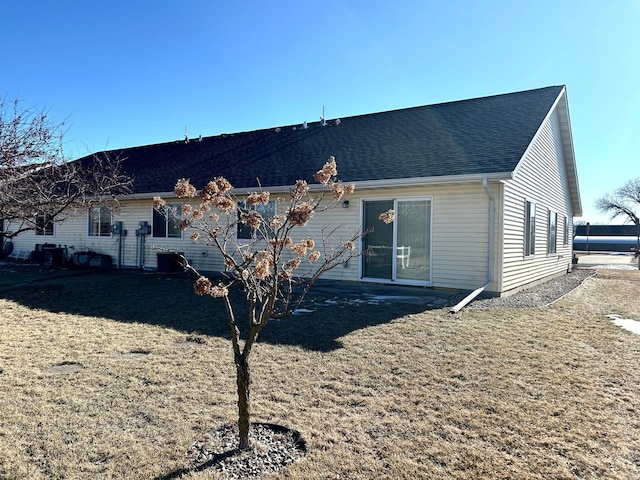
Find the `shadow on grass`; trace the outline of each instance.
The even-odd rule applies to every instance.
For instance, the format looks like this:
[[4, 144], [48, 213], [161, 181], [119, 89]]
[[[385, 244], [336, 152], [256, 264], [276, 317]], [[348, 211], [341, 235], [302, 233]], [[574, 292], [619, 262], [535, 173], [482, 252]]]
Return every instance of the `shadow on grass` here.
[[[55, 272], [38, 270], [28, 272], [25, 266], [11, 282], [7, 265], [0, 267], [3, 281], [0, 285], [0, 298], [14, 301], [30, 308], [95, 317], [103, 317], [122, 322], [135, 322], [169, 327], [193, 335], [199, 334], [228, 338], [227, 316], [222, 301], [208, 297], [200, 297], [194, 293], [191, 278], [185, 275], [160, 275], [153, 273], [72, 270]], [[425, 305], [390, 303], [352, 305], [345, 302], [325, 303], [327, 298], [309, 293], [304, 306], [314, 312], [272, 321], [261, 333], [259, 341], [275, 344], [296, 345], [309, 350], [328, 351], [342, 347], [339, 338], [353, 331], [374, 325], [386, 323], [403, 316], [425, 310]], [[246, 324], [243, 320], [247, 315], [242, 291], [232, 292], [232, 298], [241, 331]]]
[[155, 478], [154, 480], [173, 480], [181, 477], [191, 472], [198, 473], [206, 470], [222, 463], [227, 459], [235, 455], [239, 452], [238, 448], [237, 449], [229, 450], [221, 454], [216, 454], [208, 461], [192, 469], [185, 468], [181, 468], [167, 474]]

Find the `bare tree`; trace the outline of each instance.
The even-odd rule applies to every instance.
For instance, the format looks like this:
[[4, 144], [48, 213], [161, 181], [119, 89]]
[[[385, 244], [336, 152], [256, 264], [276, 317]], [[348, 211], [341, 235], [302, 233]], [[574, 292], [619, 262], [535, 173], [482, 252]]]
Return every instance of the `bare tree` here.
[[614, 194], [607, 194], [596, 201], [596, 206], [601, 212], [609, 214], [611, 219], [619, 217], [627, 217], [624, 219], [635, 223], [637, 230], [636, 256], [639, 258], [639, 270], [640, 268], [640, 257], [638, 254], [640, 251], [640, 178], [627, 181], [622, 187], [615, 190]]
[[64, 122], [58, 123], [49, 118], [46, 111], [31, 107], [23, 108], [17, 100], [8, 103], [4, 97], [0, 97], [0, 219], [5, 227], [0, 233], [0, 237], [11, 238], [23, 232], [41, 227], [42, 218], [48, 223], [59, 222], [91, 206], [104, 205], [114, 208], [118, 205], [117, 196], [130, 192], [132, 180], [122, 169], [122, 158], [110, 158], [107, 154], [87, 156], [83, 161], [71, 161], [65, 157], [63, 150]]
[[[272, 200], [269, 192], [261, 189], [242, 198], [236, 198], [231, 193], [233, 187], [224, 177], [218, 177], [209, 182], [200, 192], [186, 179], [178, 180], [175, 190], [176, 196], [183, 199], [195, 198], [196, 204], [184, 203], [180, 211], [172, 210], [161, 197], [154, 198], [154, 207], [179, 223], [181, 229], [189, 231], [192, 240], [213, 246], [223, 258], [225, 268], [221, 279], [213, 281], [200, 273], [183, 257], [186, 267], [197, 275], [194, 287], [196, 294], [220, 298], [224, 303], [227, 313], [237, 381], [239, 441], [239, 449], [250, 449], [249, 437], [250, 419], [250, 376], [249, 356], [260, 332], [264, 329], [269, 320], [291, 314], [299, 307], [309, 288], [321, 275], [359, 254], [356, 244], [363, 234], [360, 229], [342, 234], [344, 225], [320, 228], [318, 238], [302, 235], [295, 236], [293, 232], [304, 228], [316, 213], [341, 205], [340, 199], [354, 191], [354, 185], [345, 185], [337, 179], [336, 160], [332, 157], [314, 177], [320, 186], [312, 190], [306, 181], [300, 179], [291, 189], [288, 196]], [[241, 341], [240, 326], [228, 293], [234, 287], [241, 288], [249, 308], [248, 325], [245, 340]], [[379, 218], [388, 223], [393, 222], [393, 211], [388, 211]], [[246, 240], [237, 240], [240, 233]]]
[[627, 181], [622, 187], [615, 190], [614, 194], [607, 194], [596, 201], [596, 206], [601, 212], [610, 214], [610, 218], [625, 217], [636, 225], [640, 223], [640, 217], [638, 212], [640, 211], [640, 178]]

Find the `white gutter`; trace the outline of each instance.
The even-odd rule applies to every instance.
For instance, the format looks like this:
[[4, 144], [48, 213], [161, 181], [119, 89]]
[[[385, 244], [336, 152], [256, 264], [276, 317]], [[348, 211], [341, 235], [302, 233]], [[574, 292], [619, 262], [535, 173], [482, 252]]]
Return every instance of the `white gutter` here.
[[[380, 188], [395, 188], [428, 185], [440, 185], [463, 184], [474, 183], [480, 181], [485, 182], [488, 180], [509, 180], [513, 178], [513, 172], [499, 172], [490, 174], [449, 175], [433, 177], [420, 177], [376, 180], [360, 181], [342, 180], [345, 184], [350, 183], [354, 183], [357, 190]], [[157, 196], [164, 198], [170, 198], [176, 196], [172, 190], [168, 192], [153, 192], [137, 193], [124, 195], [120, 198], [132, 200], [139, 199], [147, 199]], [[234, 194], [239, 195], [254, 192], [260, 188], [257, 185], [253, 187], [233, 188]], [[268, 186], [263, 188], [272, 192], [287, 192], [291, 189], [292, 185], [284, 186]], [[309, 184], [310, 191], [320, 191], [324, 186], [317, 184]]]
[[494, 275], [494, 244], [495, 240], [494, 236], [495, 216], [495, 200], [488, 187], [487, 177], [482, 179], [482, 184], [489, 199], [489, 210], [488, 214], [489, 220], [488, 243], [488, 279], [484, 285], [472, 292], [450, 310], [451, 313], [456, 313], [478, 296], [480, 294], [492, 283]]
[[[397, 179], [387, 180], [355, 181], [357, 190], [372, 188], [391, 188], [412, 186], [421, 185], [445, 185], [474, 183], [480, 181], [484, 182], [488, 180], [510, 180], [514, 177], [512, 172], [499, 172], [501, 173], [485, 174], [453, 175], [449, 175], [433, 177], [420, 177]], [[352, 183], [345, 180], [344, 183]]]

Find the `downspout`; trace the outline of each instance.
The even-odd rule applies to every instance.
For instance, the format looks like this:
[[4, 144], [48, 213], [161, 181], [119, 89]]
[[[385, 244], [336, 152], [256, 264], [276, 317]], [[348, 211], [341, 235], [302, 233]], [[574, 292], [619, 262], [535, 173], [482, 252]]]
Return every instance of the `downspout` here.
[[495, 240], [494, 236], [495, 218], [495, 201], [493, 196], [488, 187], [488, 183], [487, 178], [483, 178], [482, 183], [489, 200], [488, 223], [489, 223], [488, 240], [488, 278], [485, 284], [472, 292], [450, 310], [451, 313], [456, 313], [468, 304], [486, 289], [490, 285], [493, 280], [494, 274], [494, 244]]

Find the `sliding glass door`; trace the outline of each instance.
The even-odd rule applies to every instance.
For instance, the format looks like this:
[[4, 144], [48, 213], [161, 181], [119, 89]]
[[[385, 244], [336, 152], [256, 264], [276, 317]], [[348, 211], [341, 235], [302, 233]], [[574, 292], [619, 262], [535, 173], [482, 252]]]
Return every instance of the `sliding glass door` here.
[[394, 208], [394, 200], [384, 200], [382, 201], [365, 201], [363, 205], [364, 231], [368, 232], [364, 237], [364, 250], [365, 252], [363, 268], [363, 277], [367, 278], [384, 279], [392, 279], [393, 273], [393, 223], [387, 225], [379, 219], [380, 214]]
[[[431, 199], [411, 199], [372, 200], [363, 202], [363, 229], [369, 232], [364, 238], [363, 245], [366, 253], [363, 258], [362, 269], [362, 277], [366, 279], [397, 281], [401, 283], [429, 284], [431, 277]], [[386, 224], [379, 220], [379, 215], [390, 209], [395, 210], [395, 220], [390, 224]]]

